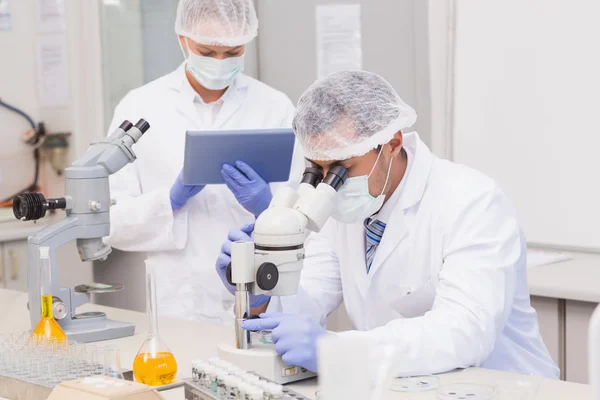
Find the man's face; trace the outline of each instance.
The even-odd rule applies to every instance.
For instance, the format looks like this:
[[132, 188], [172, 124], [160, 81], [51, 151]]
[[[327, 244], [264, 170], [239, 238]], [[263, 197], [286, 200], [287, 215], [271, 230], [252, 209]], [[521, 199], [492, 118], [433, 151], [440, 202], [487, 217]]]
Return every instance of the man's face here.
[[217, 59], [222, 60], [227, 58], [238, 57], [244, 54], [246, 49], [245, 45], [233, 47], [220, 46], [206, 45], [197, 43], [190, 39], [182, 36], [179, 36], [182, 46], [186, 50], [189, 45], [190, 50], [197, 55], [214, 58]]
[[[311, 160], [307, 159], [314, 167], [319, 168], [325, 177], [329, 169], [334, 166], [339, 165], [348, 170], [349, 178], [371, 174], [368, 179], [369, 191], [372, 196], [376, 197], [382, 194], [388, 173], [391, 160], [393, 156], [392, 152], [393, 150], [391, 144], [386, 144], [370, 151], [362, 156], [356, 157], [341, 161], [325, 161]], [[378, 156], [381, 149], [381, 156]]]

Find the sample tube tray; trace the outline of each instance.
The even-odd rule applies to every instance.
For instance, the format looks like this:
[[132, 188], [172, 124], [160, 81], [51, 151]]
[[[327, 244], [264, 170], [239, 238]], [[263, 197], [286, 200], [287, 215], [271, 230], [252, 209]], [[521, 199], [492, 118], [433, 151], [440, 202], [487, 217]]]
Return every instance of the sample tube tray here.
[[[221, 400], [218, 395], [202, 387], [196, 382], [194, 382], [192, 378], [182, 380], [184, 381], [185, 399], [188, 400]], [[284, 395], [287, 395], [286, 399], [301, 400], [308, 400], [310, 399], [298, 393], [297, 393], [286, 387], [283, 388]]]

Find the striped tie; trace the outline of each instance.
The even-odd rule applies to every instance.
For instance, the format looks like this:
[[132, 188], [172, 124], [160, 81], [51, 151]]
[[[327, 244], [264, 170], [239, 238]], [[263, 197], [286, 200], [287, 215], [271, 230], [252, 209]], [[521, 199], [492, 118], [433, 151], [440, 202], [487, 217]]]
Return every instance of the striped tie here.
[[366, 260], [367, 272], [369, 272], [373, 261], [375, 256], [376, 249], [380, 242], [384, 232], [386, 224], [378, 220], [369, 218], [370, 219], [365, 220], [366, 236]]

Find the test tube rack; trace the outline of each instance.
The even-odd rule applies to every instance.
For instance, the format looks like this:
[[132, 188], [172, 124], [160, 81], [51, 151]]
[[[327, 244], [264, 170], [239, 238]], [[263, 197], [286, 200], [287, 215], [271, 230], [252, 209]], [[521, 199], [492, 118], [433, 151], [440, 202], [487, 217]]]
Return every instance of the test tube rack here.
[[[198, 383], [193, 381], [194, 380], [190, 378], [184, 380], [185, 400], [224, 400], [216, 394], [207, 390], [199, 385]], [[286, 396], [286, 399], [295, 400], [309, 400], [308, 398], [286, 387], [284, 387], [283, 391]]]

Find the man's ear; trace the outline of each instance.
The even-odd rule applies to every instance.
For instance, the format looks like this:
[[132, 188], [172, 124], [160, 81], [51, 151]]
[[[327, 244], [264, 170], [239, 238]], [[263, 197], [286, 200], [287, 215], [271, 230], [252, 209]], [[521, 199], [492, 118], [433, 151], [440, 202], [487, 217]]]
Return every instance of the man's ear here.
[[403, 142], [403, 136], [402, 131], [397, 131], [399, 132], [395, 133], [393, 138], [392, 139], [388, 144], [390, 145], [391, 149], [391, 154], [393, 157], [397, 156], [400, 152], [402, 148]]

